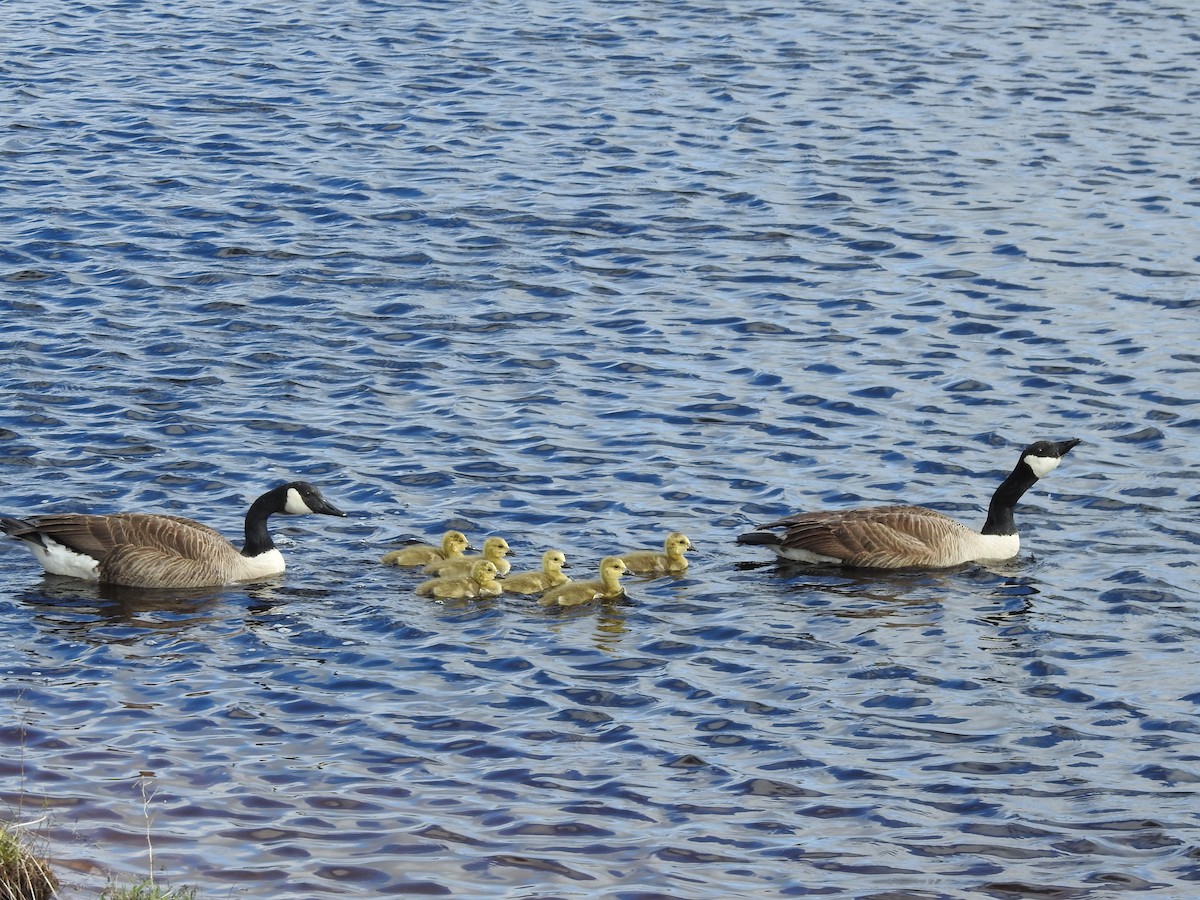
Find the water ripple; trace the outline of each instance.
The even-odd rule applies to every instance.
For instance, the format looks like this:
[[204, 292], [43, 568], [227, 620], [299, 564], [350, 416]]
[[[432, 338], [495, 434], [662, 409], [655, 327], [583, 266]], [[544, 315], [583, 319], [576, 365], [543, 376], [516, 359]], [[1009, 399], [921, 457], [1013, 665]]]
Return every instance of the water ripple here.
[[[15, 0], [0, 69], [13, 108], [0, 144], [7, 190], [0, 202], [4, 514], [144, 508], [198, 517], [237, 536], [242, 508], [271, 481], [308, 477], [353, 514], [343, 521], [278, 523], [289, 573], [267, 584], [168, 596], [45, 579], [15, 546], [0, 581], [3, 803], [49, 813], [45, 836], [72, 890], [147, 873], [147, 829], [161, 873], [209, 894], [615, 898], [835, 895], [1101, 898], [1130, 890], [1184, 896], [1193, 881], [1196, 691], [1187, 679], [1194, 641], [1198, 371], [1194, 179], [1179, 164], [1194, 145], [1190, 43], [1173, 6], [1023, 9], [977, 0], [941, 12], [878, 2], [728, 9], [702, 4], [364, 4], [336, 11], [301, 2], [274, 16], [253, 5], [61, 8]], [[1032, 438], [1078, 435], [1085, 443], [1020, 508], [1024, 550], [1015, 562], [932, 574], [847, 574], [778, 567], [730, 543], [744, 526], [801, 508], [918, 500], [975, 523], [1016, 450]], [[418, 576], [376, 564], [383, 549], [450, 529], [507, 535], [522, 566], [561, 546], [579, 576], [605, 554], [685, 530], [698, 548], [687, 578], [628, 580], [625, 601], [551, 613], [522, 598], [439, 605], [411, 593]]]

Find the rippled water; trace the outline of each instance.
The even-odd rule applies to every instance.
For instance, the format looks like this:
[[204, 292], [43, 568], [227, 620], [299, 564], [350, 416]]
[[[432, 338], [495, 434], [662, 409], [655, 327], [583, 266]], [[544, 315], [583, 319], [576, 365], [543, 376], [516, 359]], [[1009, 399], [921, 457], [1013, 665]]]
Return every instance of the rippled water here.
[[[279, 582], [176, 597], [105, 590], [43, 576], [21, 547], [2, 548], [0, 800], [16, 818], [48, 817], [42, 831], [72, 897], [148, 871], [147, 831], [158, 876], [217, 897], [411, 896], [605, 898], [1191, 896], [1199, 879], [1196, 651], [1200, 365], [1197, 343], [1197, 33], [1182, 3], [811, 2], [789, 5], [369, 2], [39, 4], [5, 3], [0, 204], [2, 511], [154, 509], [196, 516], [236, 537], [246, 503], [278, 479], [308, 477], [352, 517], [277, 525], [291, 568]], [[1085, 441], [1018, 509], [1025, 549], [1010, 565], [930, 574], [873, 575], [781, 570], [731, 539], [747, 525], [799, 508], [913, 500], [979, 523], [991, 491], [1030, 439], [1072, 437]], [[553, 614], [523, 599], [437, 604], [413, 596], [414, 575], [376, 564], [385, 549], [450, 528], [507, 535], [524, 569], [553, 544], [585, 571], [602, 555], [685, 530], [700, 548], [686, 579], [628, 581], [628, 601]]]

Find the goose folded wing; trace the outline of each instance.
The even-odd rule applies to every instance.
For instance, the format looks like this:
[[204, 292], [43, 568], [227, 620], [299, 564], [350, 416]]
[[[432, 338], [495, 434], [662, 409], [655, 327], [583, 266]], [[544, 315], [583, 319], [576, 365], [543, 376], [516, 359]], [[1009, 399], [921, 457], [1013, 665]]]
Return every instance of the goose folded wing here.
[[825, 556], [835, 558], [850, 566], [890, 568], [936, 564], [937, 558], [936, 540], [950, 528], [959, 528], [956, 522], [936, 512], [916, 507], [898, 506], [849, 511], [842, 513], [818, 513], [802, 514], [780, 523], [787, 528], [782, 541], [783, 546], [800, 548]]
[[218, 567], [208, 560], [184, 557], [176, 553], [152, 547], [125, 545], [112, 550], [102, 561], [100, 576], [102, 581], [133, 587], [182, 589], [210, 587], [227, 581], [226, 573], [216, 571]]
[[201, 547], [214, 541], [229, 543], [215, 530], [189, 519], [173, 516], [129, 513], [109, 515], [47, 515], [31, 520], [35, 531], [65, 546], [98, 559], [119, 546], [145, 546], [186, 553], [187, 546]]
[[112, 516], [41, 516], [36, 519], [37, 532], [73, 550], [101, 560], [119, 547], [147, 547], [177, 558], [196, 559], [212, 553], [227, 553], [234, 548], [217, 530], [178, 516], [143, 515], [138, 512], [126, 512]]
[[155, 514], [151, 515], [141, 514], [120, 514], [121, 517], [155, 519], [165, 519], [179, 526], [188, 528], [225, 540], [224, 535], [219, 531], [198, 521], [189, 518], [164, 514]]
[[70, 549], [97, 559], [101, 558], [118, 545], [136, 541], [136, 529], [130, 529], [122, 517], [82, 515], [45, 515], [29, 521], [33, 526], [30, 530]]

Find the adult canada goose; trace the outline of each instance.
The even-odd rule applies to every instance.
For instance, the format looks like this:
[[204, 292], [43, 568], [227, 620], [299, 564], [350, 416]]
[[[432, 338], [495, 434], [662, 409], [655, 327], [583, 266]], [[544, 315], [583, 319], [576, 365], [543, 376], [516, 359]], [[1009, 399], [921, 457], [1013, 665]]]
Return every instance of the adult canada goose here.
[[542, 553], [542, 570], [513, 574], [504, 578], [501, 585], [505, 593], [522, 594], [539, 594], [551, 588], [567, 583], [571, 579], [562, 571], [566, 563], [566, 556], [562, 551], [550, 549]]
[[9, 536], [25, 542], [48, 573], [131, 587], [177, 589], [208, 587], [275, 576], [285, 571], [284, 558], [273, 542], [266, 524], [270, 516], [277, 513], [292, 515], [315, 514], [346, 516], [323, 497], [317, 488], [305, 482], [289, 482], [262, 494], [250, 507], [245, 518], [245, 542], [240, 552], [216, 530], [189, 519], [170, 515], [135, 513], [103, 515], [75, 514], [50, 514], [23, 519], [1, 518], [0, 525]]
[[500, 577], [508, 574], [512, 566], [505, 557], [511, 552], [508, 544], [504, 538], [494, 536], [485, 539], [481, 555], [462, 556], [458, 558], [432, 562], [424, 567], [423, 572], [432, 575], [463, 575], [468, 573], [475, 561], [486, 559], [494, 564]]
[[452, 530], [444, 533], [440, 546], [423, 543], [415, 543], [387, 553], [380, 560], [382, 564], [403, 567], [416, 567], [455, 558], [461, 558], [470, 545], [463, 532]]
[[432, 597], [439, 599], [465, 599], [500, 596], [501, 590], [500, 583], [496, 580], [497, 568], [490, 560], [481, 559], [475, 561], [468, 573], [443, 576], [430, 579], [417, 586], [416, 591], [418, 595]]
[[621, 554], [621, 558], [626, 565], [628, 572], [632, 574], [680, 574], [690, 565], [683, 553], [694, 548], [686, 535], [678, 532], [670, 533], [664, 543], [664, 552], [652, 550], [640, 550]]
[[1020, 544], [1013, 513], [1015, 504], [1032, 485], [1059, 465], [1061, 458], [1081, 441], [1074, 439], [1062, 441], [1037, 441], [1024, 449], [1011, 473], [996, 490], [990, 502], [987, 519], [978, 532], [939, 512], [918, 506], [883, 506], [848, 510], [800, 513], [758, 526], [756, 530], [738, 536], [737, 543], [766, 546], [785, 559], [803, 563], [875, 568], [946, 568], [974, 561], [1011, 559], [1018, 553]]
[[539, 600], [541, 606], [573, 606], [598, 600], [616, 599], [624, 594], [619, 578], [626, 572], [626, 565], [620, 557], [610, 556], [604, 558], [599, 565], [600, 579], [576, 582], [571, 581], [546, 591]]

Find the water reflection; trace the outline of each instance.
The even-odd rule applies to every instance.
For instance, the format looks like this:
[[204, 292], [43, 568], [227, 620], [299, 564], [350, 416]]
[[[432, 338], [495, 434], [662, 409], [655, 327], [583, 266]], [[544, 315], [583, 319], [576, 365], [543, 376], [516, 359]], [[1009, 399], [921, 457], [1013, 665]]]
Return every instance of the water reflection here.
[[45, 575], [38, 590], [27, 589], [18, 596], [22, 604], [36, 611], [36, 619], [64, 637], [87, 641], [135, 640], [140, 632], [178, 632], [212, 620], [221, 601], [221, 593], [217, 590], [164, 591], [135, 589], [96, 584], [58, 576]]

